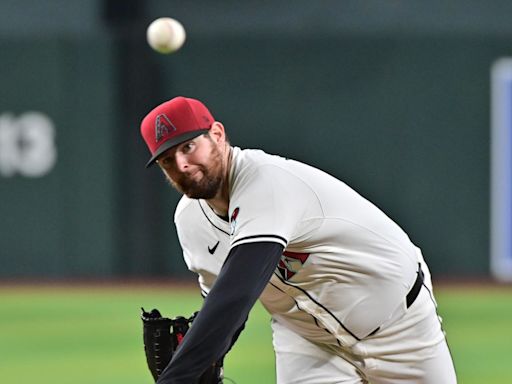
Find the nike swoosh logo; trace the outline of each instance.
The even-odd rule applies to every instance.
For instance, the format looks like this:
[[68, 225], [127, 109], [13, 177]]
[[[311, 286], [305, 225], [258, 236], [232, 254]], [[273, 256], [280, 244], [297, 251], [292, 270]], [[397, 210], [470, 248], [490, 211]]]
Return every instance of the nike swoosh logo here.
[[208, 245], [208, 249], [209, 253], [213, 255], [215, 252], [220, 242], [219, 240], [211, 249]]

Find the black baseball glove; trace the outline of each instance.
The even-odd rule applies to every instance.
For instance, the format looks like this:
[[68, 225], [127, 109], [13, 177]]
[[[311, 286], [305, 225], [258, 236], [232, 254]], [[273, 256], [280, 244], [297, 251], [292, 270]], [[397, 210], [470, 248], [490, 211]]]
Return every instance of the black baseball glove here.
[[[197, 312], [193, 314], [190, 318], [179, 316], [173, 319], [163, 317], [157, 309], [147, 312], [142, 308], [141, 318], [143, 322], [143, 339], [147, 363], [155, 382], [171, 360], [174, 353], [181, 343], [197, 314]], [[198, 384], [223, 384], [223, 360], [221, 359], [205, 371], [200, 378]]]

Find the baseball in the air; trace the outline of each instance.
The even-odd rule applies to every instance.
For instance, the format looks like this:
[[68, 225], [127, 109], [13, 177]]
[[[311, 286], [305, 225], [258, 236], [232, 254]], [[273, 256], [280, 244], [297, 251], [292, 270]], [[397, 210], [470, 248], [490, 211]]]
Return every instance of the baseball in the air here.
[[184, 43], [186, 38], [186, 33], [182, 24], [178, 21], [172, 18], [167, 17], [163, 17], [155, 20], [148, 26], [146, 35], [149, 45], [156, 51], [163, 54], [169, 54], [179, 50]]

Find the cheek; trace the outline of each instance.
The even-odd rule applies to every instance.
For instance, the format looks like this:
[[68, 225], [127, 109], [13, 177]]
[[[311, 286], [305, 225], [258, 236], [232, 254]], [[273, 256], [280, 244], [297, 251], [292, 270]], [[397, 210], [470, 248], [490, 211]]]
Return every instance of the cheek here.
[[165, 178], [172, 182], [175, 180], [176, 180], [176, 173], [170, 170], [166, 169], [162, 169], [163, 175], [164, 173]]

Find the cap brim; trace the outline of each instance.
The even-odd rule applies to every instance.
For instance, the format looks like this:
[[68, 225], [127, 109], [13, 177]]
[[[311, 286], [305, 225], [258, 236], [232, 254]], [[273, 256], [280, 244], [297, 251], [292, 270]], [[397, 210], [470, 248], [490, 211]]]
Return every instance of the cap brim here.
[[196, 130], [191, 132], [187, 132], [183, 134], [173, 138], [163, 143], [155, 152], [151, 158], [146, 165], [146, 169], [147, 168], [154, 164], [158, 157], [166, 151], [171, 148], [186, 141], [193, 139], [196, 137], [209, 131], [209, 128], [204, 128], [206, 129]]

